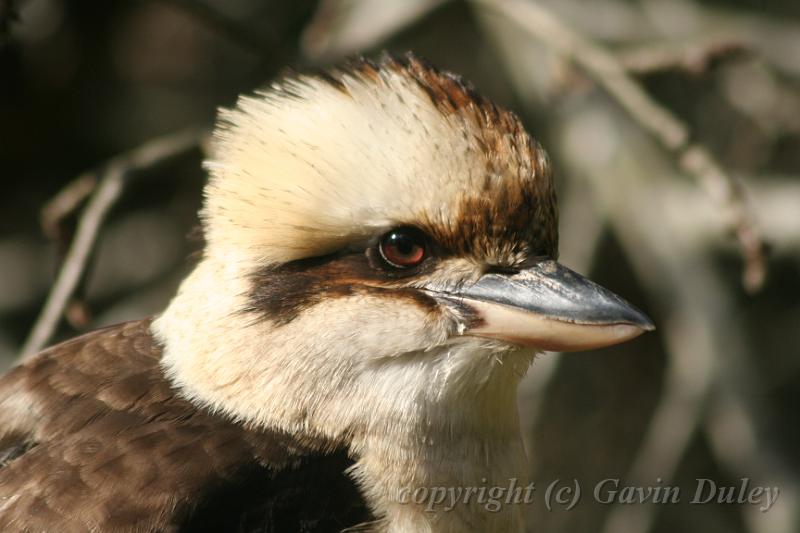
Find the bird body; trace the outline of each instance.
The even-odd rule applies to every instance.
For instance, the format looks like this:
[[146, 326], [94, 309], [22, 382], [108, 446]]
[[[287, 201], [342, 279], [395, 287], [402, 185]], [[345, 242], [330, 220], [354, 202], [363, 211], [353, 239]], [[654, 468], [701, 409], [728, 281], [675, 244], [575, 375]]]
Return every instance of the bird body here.
[[136, 532], [155, 531], [335, 531], [369, 516], [352, 483], [342, 473], [353, 462], [331, 444], [302, 442], [287, 434], [245, 427], [189, 403], [167, 382], [159, 365], [161, 350], [150, 333], [149, 319], [95, 331], [49, 349], [31, 361], [10, 371], [0, 383], [3, 400], [0, 409], [5, 435], [0, 445], [5, 451], [0, 477], [0, 531], [77, 532], [93, 531]]
[[[512, 477], [524, 483], [526, 462], [516, 406], [516, 388], [538, 349], [580, 349], [622, 342], [652, 327], [645, 316], [620, 299], [557, 263], [557, 210], [547, 157], [512, 114], [485, 100], [463, 81], [409, 56], [375, 63], [361, 61], [319, 77], [297, 77], [239, 101], [234, 110], [223, 112], [217, 129], [201, 218], [206, 239], [202, 258], [165, 311], [154, 319], [102, 330], [55, 347], [10, 372], [0, 383], [6, 464], [0, 471], [0, 522], [12, 530], [37, 530], [49, 523], [75, 524], [76, 530], [123, 531], [185, 530], [224, 519], [246, 531], [338, 531], [352, 526], [364, 531], [521, 531], [522, 507], [510, 505], [491, 513], [476, 499], [450, 509], [400, 498], [400, 493], [426, 487], [506, 486]], [[315, 495], [315, 505], [300, 501], [303, 494]]]

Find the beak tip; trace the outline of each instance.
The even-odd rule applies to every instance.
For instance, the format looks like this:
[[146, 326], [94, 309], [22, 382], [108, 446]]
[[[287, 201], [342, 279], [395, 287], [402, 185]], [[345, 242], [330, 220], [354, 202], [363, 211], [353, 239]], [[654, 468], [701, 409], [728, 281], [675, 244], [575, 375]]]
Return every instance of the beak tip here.
[[629, 304], [625, 303], [628, 313], [629, 323], [639, 328], [644, 332], [650, 332], [656, 329], [654, 322], [643, 312]]

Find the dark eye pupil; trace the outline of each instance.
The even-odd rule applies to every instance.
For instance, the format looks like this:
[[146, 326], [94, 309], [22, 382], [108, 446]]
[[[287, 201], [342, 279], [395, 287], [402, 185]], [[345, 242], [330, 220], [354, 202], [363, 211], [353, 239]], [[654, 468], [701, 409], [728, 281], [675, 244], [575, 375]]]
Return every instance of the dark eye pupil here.
[[393, 234], [392, 243], [400, 254], [405, 255], [411, 255], [417, 245], [411, 238], [405, 235], [401, 235]]

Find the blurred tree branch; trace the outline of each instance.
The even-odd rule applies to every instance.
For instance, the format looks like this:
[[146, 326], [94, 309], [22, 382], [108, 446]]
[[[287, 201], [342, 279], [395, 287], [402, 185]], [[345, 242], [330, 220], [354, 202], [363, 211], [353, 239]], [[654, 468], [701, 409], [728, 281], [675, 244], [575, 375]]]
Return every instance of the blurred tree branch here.
[[[631, 2], [624, 0], [593, 0], [588, 4], [582, 0], [538, 0], [554, 13], [567, 20], [579, 31], [595, 40], [625, 46], [655, 40], [665, 40], [677, 42], [711, 39], [724, 39], [733, 35], [759, 51], [760, 56], [775, 69], [793, 76], [800, 76], [800, 57], [796, 52], [800, 47], [800, 25], [789, 17], [780, 18], [767, 14], [762, 10], [750, 10], [737, 8], [732, 5], [725, 7], [720, 3], [696, 2], [689, 0], [643, 0], [639, 2]], [[598, 17], [597, 13], [604, 13], [604, 17]]]
[[629, 76], [624, 67], [613, 54], [565, 25], [551, 13], [537, 3], [518, 0], [472, 0], [477, 6], [498, 12], [582, 67], [623, 107], [638, 124], [656, 138], [664, 148], [674, 155], [680, 168], [693, 177], [704, 187], [726, 215], [729, 228], [737, 237], [744, 261], [743, 281], [745, 288], [752, 292], [758, 290], [763, 284], [766, 272], [766, 263], [761, 235], [754, 221], [740, 183], [725, 172], [707, 148], [700, 144], [691, 142], [688, 127], [670, 111], [658, 103], [634, 80]]
[[[192, 128], [151, 140], [140, 146], [108, 161], [101, 170], [82, 175], [69, 185], [49, 204], [59, 217], [65, 216], [70, 208], [77, 208], [81, 203], [81, 198], [92, 194], [80, 217], [76, 232], [45, 303], [21, 350], [20, 359], [25, 360], [43, 349], [52, 338], [65, 311], [86, 269], [102, 226], [109, 212], [119, 199], [125, 188], [141, 171], [150, 169], [166, 161], [196, 148], [209, 136], [206, 130]], [[90, 192], [88, 184], [96, 185]]]
[[63, 236], [62, 224], [65, 218], [78, 210], [80, 206], [92, 193], [96, 189], [98, 176], [95, 172], [87, 172], [74, 180], [66, 186], [42, 208], [40, 218], [41, 227], [46, 237], [52, 240], [60, 240]]
[[617, 53], [618, 59], [628, 72], [635, 74], [649, 74], [665, 71], [681, 71], [695, 76], [705, 73], [721, 62], [742, 57], [754, 53], [752, 47], [738, 38], [723, 38], [715, 37], [704, 42], [685, 42], [677, 43], [667, 42], [638, 46], [634, 46]]
[[[703, 209], [674, 209], [676, 198], [664, 192], [674, 179], [666, 156], [658, 152], [598, 100], [586, 100], [565, 118], [562, 148], [572, 174], [585, 179], [641, 281], [661, 314], [660, 327], [667, 345], [668, 363], [663, 390], [625, 479], [633, 485], [646, 486], [655, 479], [672, 480], [694, 440], [705, 434], [711, 438], [715, 460], [733, 476], [752, 479], [754, 483], [779, 484], [785, 499], [780, 511], [748, 514], [749, 530], [761, 533], [797, 531], [797, 518], [798, 478], [791, 474], [791, 462], [774, 443], [780, 441], [764, 422], [764, 415], [775, 410], [764, 402], [759, 374], [748, 357], [748, 343], [732, 289], [721, 280], [713, 262], [712, 247], [699, 242], [693, 227], [706, 225], [691, 214], [703, 216]], [[651, 529], [659, 509], [653, 505], [621, 505], [610, 509], [603, 531], [618, 533], [645, 533]], [[603, 131], [616, 131], [603, 158], [585, 153], [584, 145]]]

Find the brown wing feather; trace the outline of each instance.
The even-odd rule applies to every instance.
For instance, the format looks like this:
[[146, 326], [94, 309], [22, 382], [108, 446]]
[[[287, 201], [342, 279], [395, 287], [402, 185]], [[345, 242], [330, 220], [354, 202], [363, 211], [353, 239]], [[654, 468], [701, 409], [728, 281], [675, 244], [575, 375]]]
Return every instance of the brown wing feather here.
[[[279, 531], [268, 524], [283, 517], [259, 515], [241, 518], [253, 509], [286, 512], [291, 505], [286, 490], [275, 491], [281, 477], [304, 469], [313, 471], [324, 464], [334, 484], [346, 479], [342, 471], [349, 464], [345, 455], [324, 455], [308, 443], [297, 443], [288, 435], [250, 431], [223, 418], [204, 412], [176, 394], [159, 369], [160, 350], [149, 333], [149, 321], [139, 321], [97, 331], [51, 348], [24, 365], [14, 369], [0, 380], [0, 421], [6, 453], [5, 465], [0, 471], [0, 531], [104, 531], [176, 531], [204, 513], [228, 524], [263, 522], [246, 530]], [[353, 488], [341, 491], [355, 501], [352, 518], [363, 519], [363, 505]], [[229, 504], [215, 509], [210, 494], [226, 494]], [[239, 490], [258, 490], [244, 498], [237, 495]], [[291, 474], [283, 483], [292, 490]]]

